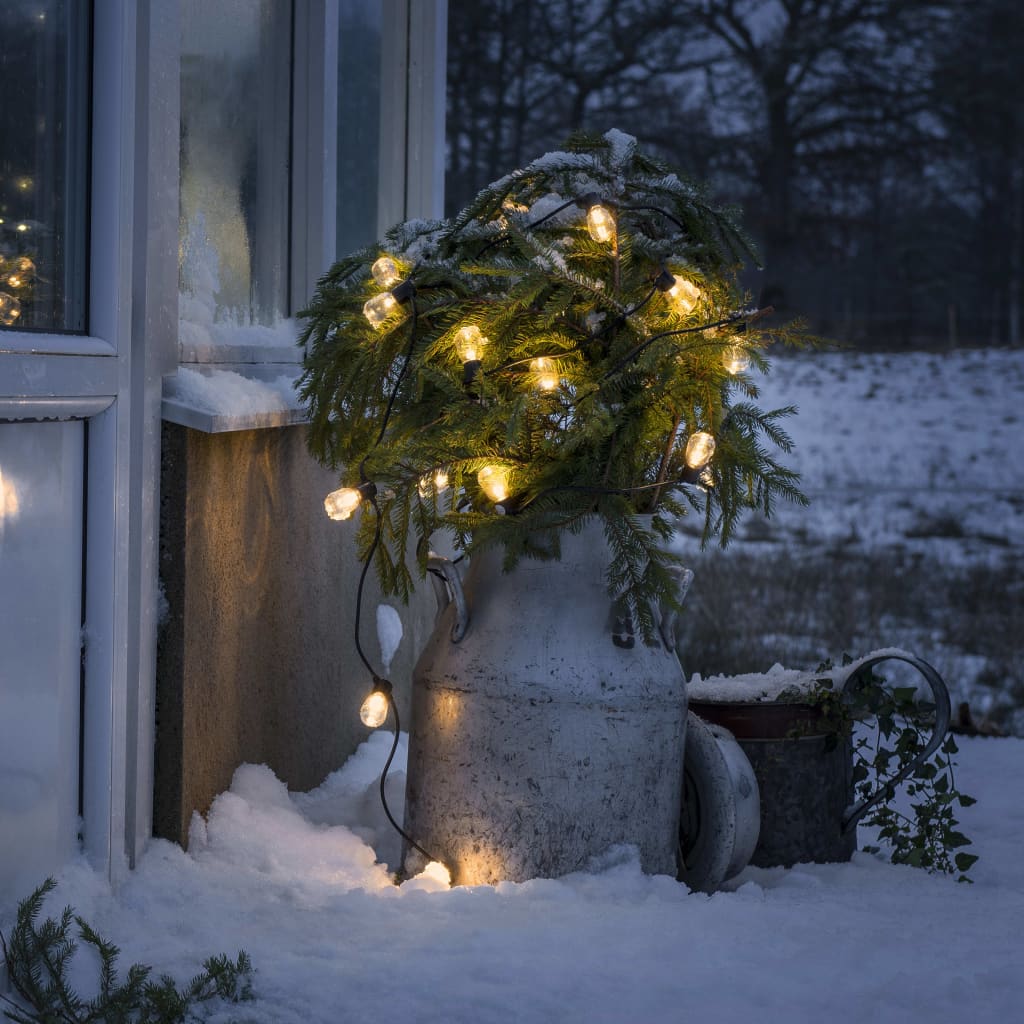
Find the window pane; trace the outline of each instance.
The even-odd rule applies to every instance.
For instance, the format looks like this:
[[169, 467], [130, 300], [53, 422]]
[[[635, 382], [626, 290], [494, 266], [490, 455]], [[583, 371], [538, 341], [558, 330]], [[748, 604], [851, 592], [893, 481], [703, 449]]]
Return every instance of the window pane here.
[[290, 0], [181, 0], [180, 317], [189, 327], [189, 341], [214, 341], [213, 324], [271, 324], [288, 314], [289, 238], [289, 199], [292, 15]]
[[381, 4], [368, 4], [359, 0], [340, 0], [339, 69], [337, 242], [340, 256], [377, 240], [379, 147], [380, 141], [381, 15]]
[[85, 332], [87, 187], [89, 86], [89, 36], [91, 4], [77, 0], [5, 0], [0, 6], [0, 223], [0, 328]]
[[51, 423], [0, 423], [0, 906], [21, 897], [48, 874], [56, 871], [75, 849], [78, 816], [79, 721], [82, 608], [81, 597], [84, 426], [81, 421]]

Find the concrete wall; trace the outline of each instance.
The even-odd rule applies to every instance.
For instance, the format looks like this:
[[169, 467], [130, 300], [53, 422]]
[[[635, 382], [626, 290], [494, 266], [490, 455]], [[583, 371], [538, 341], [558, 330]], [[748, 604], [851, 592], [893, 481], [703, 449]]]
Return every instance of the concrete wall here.
[[[160, 574], [169, 609], [159, 630], [154, 834], [185, 843], [192, 811], [205, 812], [214, 796], [228, 787], [234, 769], [243, 762], [268, 764], [293, 791], [316, 787], [367, 735], [357, 711], [371, 683], [352, 644], [355, 594], [360, 566], [355, 553], [355, 522], [332, 522], [323, 512], [323, 497], [338, 485], [335, 475], [316, 464], [306, 452], [304, 426], [209, 434], [165, 422], [162, 448]], [[402, 617], [405, 633], [390, 673], [404, 725], [408, 722], [410, 669], [433, 624], [435, 603], [431, 587], [424, 581], [409, 608], [390, 598]], [[377, 663], [376, 610], [381, 598], [372, 569], [364, 591], [362, 644], [371, 662]]]

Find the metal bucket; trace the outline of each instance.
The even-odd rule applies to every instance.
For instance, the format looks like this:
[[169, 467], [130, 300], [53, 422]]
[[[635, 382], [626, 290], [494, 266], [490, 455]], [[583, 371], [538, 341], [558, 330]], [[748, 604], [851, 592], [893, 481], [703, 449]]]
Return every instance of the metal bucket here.
[[647, 647], [638, 635], [630, 646], [602, 578], [610, 557], [600, 523], [592, 523], [579, 534], [562, 536], [560, 561], [523, 558], [513, 571], [502, 573], [503, 551], [494, 549], [474, 555], [463, 585], [450, 562], [434, 563], [447, 577], [452, 596], [415, 668], [404, 827], [418, 845], [448, 866], [457, 885], [558, 876], [577, 870], [615, 844], [636, 844], [644, 871], [675, 875], [687, 709], [683, 674], [673, 651], [663, 641]]

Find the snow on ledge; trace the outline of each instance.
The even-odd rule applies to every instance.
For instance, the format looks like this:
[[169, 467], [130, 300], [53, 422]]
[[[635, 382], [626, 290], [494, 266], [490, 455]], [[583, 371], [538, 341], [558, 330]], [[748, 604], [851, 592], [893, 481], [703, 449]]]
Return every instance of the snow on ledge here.
[[306, 413], [300, 406], [294, 387], [295, 373], [291, 372], [264, 379], [232, 370], [206, 368], [202, 370], [181, 366], [174, 376], [165, 379], [162, 406], [163, 419], [181, 425], [209, 433], [288, 426], [307, 422]]
[[839, 665], [819, 671], [806, 671], [787, 669], [777, 663], [766, 672], [730, 676], [716, 675], [705, 679], [695, 672], [686, 685], [689, 701], [711, 703], [753, 703], [781, 701], [798, 703], [820, 687], [822, 680], [831, 680], [833, 691], [840, 691], [848, 680], [865, 662], [888, 658], [906, 659], [916, 657], [902, 648], [888, 647], [875, 650], [845, 665]]

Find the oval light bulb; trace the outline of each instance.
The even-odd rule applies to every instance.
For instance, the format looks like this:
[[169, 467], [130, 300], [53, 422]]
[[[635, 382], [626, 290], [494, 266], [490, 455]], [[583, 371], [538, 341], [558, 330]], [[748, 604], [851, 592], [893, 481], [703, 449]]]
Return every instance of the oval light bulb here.
[[35, 273], [35, 265], [31, 258], [27, 256], [20, 256], [14, 262], [17, 270], [27, 277]]
[[689, 438], [685, 451], [685, 459], [688, 467], [695, 470], [705, 467], [710, 461], [714, 453], [716, 445], [714, 437], [706, 432], [700, 431], [695, 433]]
[[375, 329], [379, 328], [398, 305], [396, 300], [390, 292], [384, 292], [370, 298], [364, 305], [363, 312], [369, 322]]
[[587, 214], [587, 226], [589, 234], [594, 241], [601, 243], [607, 242], [615, 238], [616, 224], [614, 216], [609, 209], [598, 202], [590, 207]]
[[449, 480], [447, 472], [442, 469], [438, 469], [421, 477], [418, 482], [418, 492], [420, 497], [424, 499], [428, 498], [433, 494], [439, 495], [445, 491], [448, 485]]
[[560, 378], [556, 371], [554, 362], [548, 357], [538, 357], [531, 360], [529, 366], [535, 386], [543, 391], [551, 391], [557, 389], [560, 383]]
[[402, 279], [397, 265], [391, 257], [385, 255], [380, 257], [372, 264], [371, 273], [376, 283], [381, 287], [389, 290]]
[[363, 498], [362, 492], [355, 488], [341, 488], [328, 494], [324, 501], [325, 510], [330, 519], [341, 521], [349, 519], [362, 502]]
[[456, 349], [459, 357], [463, 363], [480, 361], [482, 351], [488, 340], [475, 325], [465, 325], [456, 333]]
[[13, 296], [5, 292], [0, 291], [0, 324], [7, 326], [13, 325], [17, 321], [20, 316], [21, 310], [20, 302]]
[[386, 721], [390, 705], [390, 701], [386, 694], [379, 690], [373, 690], [365, 699], [360, 708], [360, 717], [363, 724], [370, 728], [379, 728]]
[[482, 468], [477, 475], [478, 483], [487, 497], [496, 504], [504, 501], [509, 497], [508, 486], [509, 471], [505, 467], [489, 465]]
[[750, 359], [749, 354], [743, 346], [739, 345], [732, 345], [725, 349], [723, 353], [723, 364], [727, 372], [734, 375], [738, 373], [746, 371], [750, 365]]
[[701, 295], [701, 290], [692, 282], [684, 278], [676, 276], [672, 286], [668, 289], [666, 294], [682, 315], [687, 315], [694, 309]]

